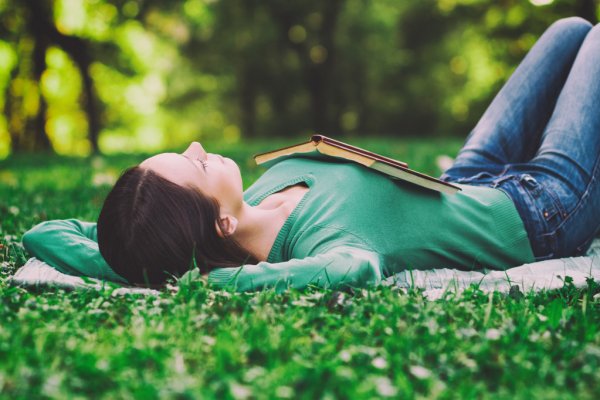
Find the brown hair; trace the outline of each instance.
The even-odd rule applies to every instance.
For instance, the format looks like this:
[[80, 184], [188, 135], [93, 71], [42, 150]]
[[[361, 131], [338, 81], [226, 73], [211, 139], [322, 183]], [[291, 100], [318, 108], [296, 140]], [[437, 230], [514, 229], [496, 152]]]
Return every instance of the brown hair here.
[[107, 196], [99, 216], [97, 227], [100, 252], [113, 270], [133, 284], [157, 285], [164, 284], [169, 277], [179, 277], [196, 265], [203, 274], [217, 267], [230, 267], [258, 261], [230, 237], [223, 238], [218, 235], [216, 225], [220, 223], [219, 214], [220, 207], [217, 200], [204, 194], [197, 188], [180, 186], [162, 177], [150, 170], [136, 166], [125, 171]]

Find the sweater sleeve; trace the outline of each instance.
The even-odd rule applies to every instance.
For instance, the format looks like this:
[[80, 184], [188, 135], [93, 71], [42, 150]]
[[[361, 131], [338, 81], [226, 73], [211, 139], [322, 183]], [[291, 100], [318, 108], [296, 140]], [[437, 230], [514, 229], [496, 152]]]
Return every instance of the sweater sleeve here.
[[218, 288], [224, 288], [231, 287], [238, 291], [253, 291], [274, 288], [278, 293], [288, 288], [302, 289], [312, 285], [324, 288], [335, 288], [362, 287], [377, 284], [381, 281], [380, 259], [377, 253], [360, 248], [347, 246], [340, 246], [327, 252], [302, 259], [293, 259], [285, 262], [275, 263], [261, 262], [255, 265], [245, 265], [235, 268], [222, 268], [211, 271], [208, 278], [208, 282]]
[[60, 272], [71, 275], [88, 277], [122, 283], [128, 282], [112, 270], [100, 254], [97, 241], [97, 232], [96, 223], [84, 222], [74, 219], [67, 220], [55, 220], [43, 222], [37, 225], [24, 234], [22, 241], [25, 248], [30, 254], [52, 266]]

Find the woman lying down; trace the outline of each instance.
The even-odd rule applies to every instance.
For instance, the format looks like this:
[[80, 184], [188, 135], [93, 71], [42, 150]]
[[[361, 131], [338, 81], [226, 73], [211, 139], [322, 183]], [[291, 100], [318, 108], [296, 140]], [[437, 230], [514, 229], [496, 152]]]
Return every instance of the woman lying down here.
[[500, 270], [537, 261], [585, 254], [600, 227], [600, 112], [600, 28], [575, 17], [555, 22], [541, 37], [493, 101], [467, 139], [454, 164], [440, 179], [455, 183], [463, 189], [455, 195], [446, 195], [390, 179], [385, 175], [353, 163], [293, 156], [275, 164], [243, 193], [239, 167], [230, 159], [206, 152], [200, 143], [194, 142], [182, 153], [161, 153], [124, 172], [107, 197], [96, 224], [72, 220], [44, 222], [23, 235], [24, 247], [33, 255], [62, 272], [137, 285], [163, 285], [170, 277], [179, 277], [196, 266], [216, 288], [232, 285], [241, 291], [314, 285], [333, 288], [362, 287], [378, 283], [385, 277], [407, 269], [427, 270], [440, 267], [473, 270], [486, 268]]

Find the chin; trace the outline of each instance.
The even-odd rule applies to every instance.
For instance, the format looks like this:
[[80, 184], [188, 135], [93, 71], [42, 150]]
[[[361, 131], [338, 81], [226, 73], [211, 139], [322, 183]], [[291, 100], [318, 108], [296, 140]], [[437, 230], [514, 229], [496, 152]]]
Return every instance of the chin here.
[[226, 163], [230, 163], [233, 170], [234, 168], [237, 172], [237, 173], [241, 175], [241, 171], [239, 167], [236, 162], [231, 159], [227, 158], [225, 160]]

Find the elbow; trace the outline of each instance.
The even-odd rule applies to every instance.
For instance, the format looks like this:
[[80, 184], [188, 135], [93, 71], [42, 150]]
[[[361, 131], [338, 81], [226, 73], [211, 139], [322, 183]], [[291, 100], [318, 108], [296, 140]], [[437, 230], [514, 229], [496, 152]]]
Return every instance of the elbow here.
[[37, 232], [36, 232], [32, 229], [31, 229], [24, 234], [21, 241], [23, 246], [27, 252], [34, 256], [36, 255], [36, 251], [35, 250], [39, 241]]
[[46, 221], [38, 224], [23, 234], [22, 243], [25, 249], [31, 254], [35, 256], [37, 252], [36, 251], [44, 242], [48, 240], [47, 235], [52, 228], [54, 221]]
[[28, 252], [33, 254], [37, 242], [38, 244], [40, 234], [39, 229], [39, 224], [24, 233], [22, 237], [22, 243], [24, 247]]

